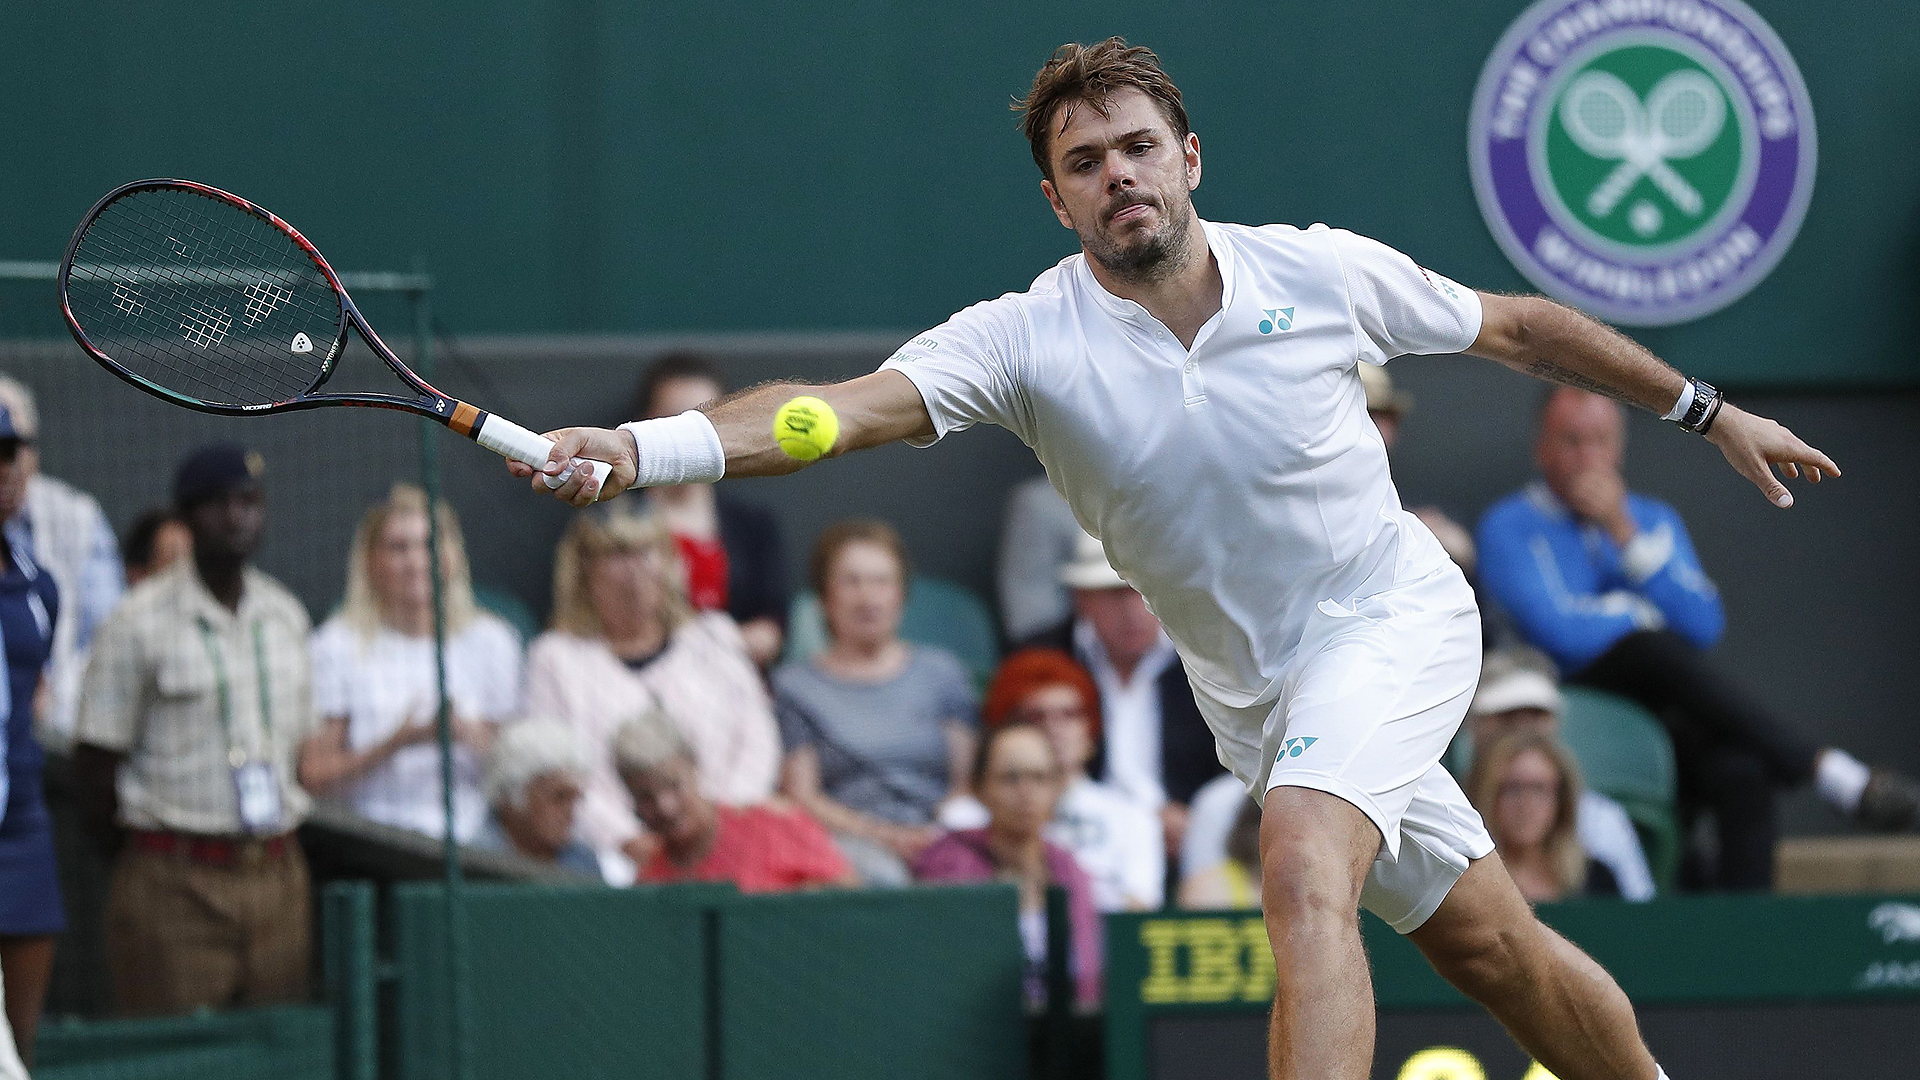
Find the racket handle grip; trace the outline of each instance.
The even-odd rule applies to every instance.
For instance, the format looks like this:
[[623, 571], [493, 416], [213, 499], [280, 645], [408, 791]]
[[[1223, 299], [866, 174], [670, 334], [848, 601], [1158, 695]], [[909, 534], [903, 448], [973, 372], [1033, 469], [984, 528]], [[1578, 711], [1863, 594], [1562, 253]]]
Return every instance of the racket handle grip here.
[[[554, 446], [553, 441], [490, 412], [474, 432], [473, 438], [480, 445], [505, 457], [540, 468], [546, 464]], [[609, 463], [583, 458], [579, 463], [586, 466], [603, 489], [611, 468]], [[571, 477], [574, 470], [570, 467], [558, 475], [543, 476], [548, 489], [557, 488]]]

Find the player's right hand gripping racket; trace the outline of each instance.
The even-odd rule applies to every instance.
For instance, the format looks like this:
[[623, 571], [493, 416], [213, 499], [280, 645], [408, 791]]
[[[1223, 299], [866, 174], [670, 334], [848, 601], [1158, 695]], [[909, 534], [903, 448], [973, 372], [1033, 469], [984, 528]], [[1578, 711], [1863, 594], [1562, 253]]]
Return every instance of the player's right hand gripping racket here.
[[[284, 220], [245, 199], [209, 186], [176, 178], [133, 182], [108, 193], [87, 214], [68, 245], [57, 282], [67, 324], [79, 344], [110, 372], [141, 389], [187, 408], [227, 415], [261, 414], [331, 406], [393, 408], [426, 416], [504, 456], [541, 467], [553, 449], [550, 439], [438, 391], [411, 371], [369, 326], [316, 248]], [[346, 343], [349, 325], [416, 394], [321, 393]], [[610, 465], [585, 461], [604, 486]], [[545, 480], [556, 488], [571, 472]]]

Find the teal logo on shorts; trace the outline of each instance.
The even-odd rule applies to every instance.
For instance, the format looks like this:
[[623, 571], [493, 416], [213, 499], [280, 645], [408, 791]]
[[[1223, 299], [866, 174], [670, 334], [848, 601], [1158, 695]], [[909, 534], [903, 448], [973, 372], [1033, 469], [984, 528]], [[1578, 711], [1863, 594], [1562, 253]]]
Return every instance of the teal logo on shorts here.
[[1261, 320], [1258, 326], [1258, 330], [1263, 336], [1277, 331], [1284, 331], [1291, 328], [1295, 309], [1291, 307], [1271, 309], [1262, 309], [1267, 318]]
[[1318, 740], [1317, 737], [1296, 737], [1284, 741], [1282, 749], [1276, 759], [1276, 763], [1281, 759], [1299, 757]]

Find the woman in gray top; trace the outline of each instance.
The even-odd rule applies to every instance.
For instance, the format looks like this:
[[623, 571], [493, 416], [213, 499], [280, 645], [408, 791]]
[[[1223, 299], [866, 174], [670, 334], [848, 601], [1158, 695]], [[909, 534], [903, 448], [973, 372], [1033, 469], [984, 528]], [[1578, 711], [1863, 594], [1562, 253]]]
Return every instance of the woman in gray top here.
[[910, 880], [906, 864], [941, 835], [934, 821], [943, 802], [966, 793], [977, 722], [977, 701], [963, 665], [947, 651], [902, 641], [898, 635], [907, 578], [907, 558], [898, 534], [884, 522], [855, 520], [833, 524], [820, 535], [811, 562], [813, 584], [821, 599], [830, 641], [826, 650], [808, 661], [782, 665], [773, 675], [777, 714], [785, 747], [781, 789], [830, 828], [864, 880], [871, 885], [902, 885]]

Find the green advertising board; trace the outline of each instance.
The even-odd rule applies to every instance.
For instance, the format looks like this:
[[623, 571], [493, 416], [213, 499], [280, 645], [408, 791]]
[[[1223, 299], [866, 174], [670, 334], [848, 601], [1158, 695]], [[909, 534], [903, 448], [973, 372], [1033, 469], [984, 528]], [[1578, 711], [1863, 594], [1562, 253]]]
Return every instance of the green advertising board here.
[[[1677, 1077], [1755, 1080], [1766, 1076], [1893, 1075], [1839, 1070], [1843, 1055], [1857, 1055], [1867, 1069], [1883, 1059], [1913, 1061], [1920, 1048], [1920, 898], [1723, 896], [1667, 899], [1645, 904], [1587, 901], [1542, 907], [1541, 917], [1608, 967], [1639, 1007], [1649, 1043]], [[1109, 1080], [1175, 1080], [1190, 1075], [1236, 1075], [1261, 1053], [1276, 978], [1263, 923], [1257, 911], [1109, 916], [1106, 1052]], [[1369, 915], [1363, 925], [1381, 1014], [1375, 1077], [1397, 1080], [1548, 1080], [1481, 1011], [1434, 974], [1414, 947]], [[1825, 1063], [1818, 1072], [1794, 1071], [1802, 1061]]]

